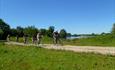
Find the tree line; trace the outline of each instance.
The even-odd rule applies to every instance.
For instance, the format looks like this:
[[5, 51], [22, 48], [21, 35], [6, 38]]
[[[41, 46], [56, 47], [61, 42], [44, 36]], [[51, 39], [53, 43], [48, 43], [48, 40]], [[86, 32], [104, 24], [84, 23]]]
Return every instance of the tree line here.
[[[6, 40], [8, 34], [10, 34], [12, 36], [17, 36], [18, 34], [19, 37], [23, 37], [24, 35], [28, 35], [29, 37], [33, 37], [32, 36], [37, 34], [39, 32], [43, 33], [41, 34], [48, 37], [52, 37], [51, 38], [53, 37], [52, 34], [55, 30], [55, 27], [53, 26], [51, 26], [47, 29], [42, 29], [44, 28], [40, 29], [39, 29], [34, 26], [29, 26], [24, 28], [20, 26], [18, 26], [15, 28], [10, 28], [10, 26], [5, 22], [1, 19], [0, 20], [0, 40]], [[71, 33], [66, 33], [68, 32], [64, 29], [61, 29], [59, 33], [60, 37], [61, 38], [66, 39], [67, 37], [74, 36], [80, 36], [76, 34], [72, 35]], [[113, 37], [115, 37], [115, 23], [114, 23], [110, 33], [104, 33], [104, 32], [101, 34], [99, 35], [108, 35], [108, 34], [112, 36]], [[96, 35], [94, 33], [90, 35]]]
[[[53, 36], [52, 35], [55, 30], [55, 27], [54, 26], [50, 26], [48, 27], [50, 28], [46, 29], [41, 28], [43, 29], [39, 29], [34, 26], [29, 26], [24, 28], [20, 26], [18, 26], [15, 28], [10, 28], [10, 25], [9, 25], [1, 19], [0, 20], [0, 40], [6, 40], [8, 34], [10, 34], [10, 36], [14, 36], [23, 37], [25, 35], [29, 35], [27, 36], [31, 37], [35, 35], [39, 32], [41, 32], [42, 35], [47, 36], [52, 38]], [[61, 38], [66, 39], [66, 37], [71, 33], [66, 33], [68, 32], [64, 29], [61, 29], [59, 33], [60, 37]]]

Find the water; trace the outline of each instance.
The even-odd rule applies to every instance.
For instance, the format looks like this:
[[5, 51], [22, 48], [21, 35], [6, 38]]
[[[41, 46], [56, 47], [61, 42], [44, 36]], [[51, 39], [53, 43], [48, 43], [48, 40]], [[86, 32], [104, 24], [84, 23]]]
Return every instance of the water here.
[[85, 38], [94, 37], [92, 36], [70, 36], [72, 37], [67, 37], [67, 39], [76, 39]]

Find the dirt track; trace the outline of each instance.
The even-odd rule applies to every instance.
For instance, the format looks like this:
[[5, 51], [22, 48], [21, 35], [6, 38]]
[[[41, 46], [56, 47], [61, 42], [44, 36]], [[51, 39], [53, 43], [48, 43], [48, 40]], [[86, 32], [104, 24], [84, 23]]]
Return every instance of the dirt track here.
[[[106, 54], [107, 56], [107, 54], [111, 55], [115, 55], [115, 47], [103, 47], [99, 46], [101, 47], [97, 46], [99, 47], [95, 46], [68, 46], [70, 45], [63, 46], [57, 45], [45, 44], [41, 44], [40, 46], [44, 48], [51, 49], [63, 50], [67, 50], [77, 52], [87, 52], [85, 53], [91, 52], [95, 53]], [[4, 42], [7, 44], [13, 44], [17, 45], [30, 46], [37, 46], [39, 45], [32, 44], [26, 44], [14, 42]]]

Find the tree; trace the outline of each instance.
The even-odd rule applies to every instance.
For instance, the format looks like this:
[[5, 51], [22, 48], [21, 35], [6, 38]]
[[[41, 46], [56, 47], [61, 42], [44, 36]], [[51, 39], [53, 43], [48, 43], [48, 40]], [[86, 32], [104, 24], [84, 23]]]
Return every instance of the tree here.
[[106, 33], [104, 32], [102, 32], [101, 35], [106, 35]]
[[114, 22], [111, 33], [113, 35], [115, 35], [115, 24]]
[[5, 40], [6, 40], [8, 33], [9, 35], [10, 30], [10, 26], [1, 19], [0, 20], [0, 32], [1, 36], [0, 34], [0, 39]]
[[0, 40], [2, 37], [3, 33], [4, 33], [2, 29], [0, 29]]
[[75, 34], [71, 35], [75, 37], [76, 37], [81, 35]]
[[71, 33], [67, 33], [67, 36], [70, 37], [73, 35]]
[[60, 32], [60, 37], [66, 39], [67, 35], [67, 33], [65, 29], [61, 29]]
[[55, 29], [55, 27], [54, 26], [50, 26], [47, 32], [47, 35], [50, 37], [54, 37], [52, 35]]
[[40, 29], [40, 32], [43, 34], [41, 35], [46, 35], [47, 30], [45, 29]]
[[0, 35], [2, 35], [4, 33], [2, 29], [0, 29]]
[[24, 33], [23, 32], [24, 28], [20, 26], [17, 26], [16, 31], [17, 29], [17, 33], [19, 37], [23, 37]]
[[97, 34], [93, 33], [92, 32], [91, 36], [95, 36]]
[[31, 37], [35, 35], [37, 35], [38, 31], [38, 29], [34, 26], [29, 26], [25, 28], [24, 29], [24, 33], [25, 35], [29, 35]]
[[13, 28], [11, 29], [10, 30], [10, 35], [13, 36], [17, 36], [18, 34], [17, 29]]

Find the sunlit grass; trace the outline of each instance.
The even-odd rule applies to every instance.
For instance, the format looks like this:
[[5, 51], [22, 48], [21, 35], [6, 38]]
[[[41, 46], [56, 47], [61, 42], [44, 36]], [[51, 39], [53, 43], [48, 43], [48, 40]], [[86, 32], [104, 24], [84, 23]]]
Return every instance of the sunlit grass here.
[[[68, 39], [64, 40], [66, 39], [61, 39], [61, 41], [63, 44], [64, 45], [69, 45], [82, 46], [115, 46], [115, 38], [113, 36], [109, 35], [102, 35], [98, 36], [89, 38], [85, 38], [75, 39], [71, 39], [73, 40]], [[42, 44], [53, 44], [53, 39], [46, 36], [44, 36], [41, 41]], [[11, 37], [11, 41], [16, 41], [15, 37]], [[19, 42], [23, 42], [23, 38], [21, 37], [19, 40]], [[29, 43], [32, 43], [32, 40], [29, 36]]]
[[89, 53], [77, 53], [68, 51], [52, 50], [45, 49], [32, 46], [25, 47], [25, 46], [8, 45], [6, 45], [2, 43], [0, 43], [0, 70], [114, 70], [115, 68], [115, 56], [108, 55], [104, 55]]

